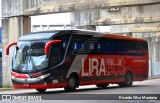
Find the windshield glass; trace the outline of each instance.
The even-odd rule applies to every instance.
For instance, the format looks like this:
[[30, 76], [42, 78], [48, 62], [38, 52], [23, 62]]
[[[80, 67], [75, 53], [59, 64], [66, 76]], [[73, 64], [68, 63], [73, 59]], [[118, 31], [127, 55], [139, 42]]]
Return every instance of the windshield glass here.
[[47, 66], [48, 68], [48, 60], [46, 54], [44, 52], [45, 45], [47, 41], [43, 41], [42, 43], [42, 41], [38, 42], [37, 41], [35, 42], [18, 42], [18, 45], [15, 50], [13, 56], [13, 62], [12, 66], [13, 70], [24, 72], [38, 71], [46, 68]]

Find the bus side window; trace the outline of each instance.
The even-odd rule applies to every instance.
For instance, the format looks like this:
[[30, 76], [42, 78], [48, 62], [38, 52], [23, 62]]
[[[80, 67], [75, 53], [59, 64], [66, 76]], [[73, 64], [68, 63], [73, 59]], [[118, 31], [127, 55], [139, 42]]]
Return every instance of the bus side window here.
[[104, 39], [101, 41], [102, 49], [102, 54], [109, 55], [115, 55], [116, 53], [116, 40], [112, 39]]
[[126, 55], [127, 52], [126, 47], [127, 42], [123, 40], [117, 40], [116, 47], [116, 54], [119, 55]]
[[62, 44], [61, 42], [59, 45], [60, 59], [61, 62], [64, 58], [65, 56], [65, 53], [68, 51], [66, 51], [68, 46], [69, 38], [70, 40], [70, 35], [65, 35], [67, 36], [60, 36], [53, 38], [56, 40], [57, 39], [58, 40], [62, 40]]
[[72, 51], [73, 49], [74, 53], [78, 53], [80, 51], [78, 50], [82, 48], [82, 43], [78, 42], [73, 42], [72, 47]]
[[145, 55], [145, 51], [146, 51], [145, 47], [141, 46], [141, 42], [139, 41], [126, 41], [125, 45], [126, 47], [126, 55], [130, 55], [135, 56]]
[[71, 45], [71, 51], [76, 54], [86, 54], [87, 53], [87, 49], [86, 42], [84, 41], [80, 41], [74, 40]]
[[95, 54], [95, 50], [96, 48], [95, 43], [89, 43], [89, 53], [91, 54]]
[[99, 41], [98, 41], [94, 43], [89, 43], [89, 53], [92, 54], [101, 54], [101, 45]]
[[147, 43], [138, 41], [134, 41], [124, 40], [117, 40], [116, 51], [117, 51], [116, 54], [119, 55], [127, 55], [138, 56], [143, 55], [147, 52], [145, 51], [148, 50], [147, 45]]

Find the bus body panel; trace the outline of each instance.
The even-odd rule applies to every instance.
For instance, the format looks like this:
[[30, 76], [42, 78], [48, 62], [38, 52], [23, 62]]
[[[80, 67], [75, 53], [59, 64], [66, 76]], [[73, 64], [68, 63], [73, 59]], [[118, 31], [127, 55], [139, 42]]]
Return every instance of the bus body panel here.
[[[146, 80], [148, 77], [148, 67], [149, 69], [148, 60], [148, 46], [146, 51], [139, 50], [135, 51], [130, 51], [130, 55], [125, 52], [121, 51], [116, 53], [109, 52], [108, 54], [102, 53], [102, 49], [107, 50], [108, 48], [103, 46], [105, 45], [103, 44], [107, 43], [102, 41], [108, 40], [112, 40], [119, 41], [115, 43], [116, 45], [124, 41], [126, 42], [131, 41], [139, 43], [146, 46], [147, 45], [147, 41], [143, 39], [134, 38], [122, 36], [108, 34], [106, 35], [92, 35], [92, 32], [90, 36], [89, 34], [84, 35], [80, 33], [75, 36], [73, 35], [69, 37], [64, 33], [62, 36], [60, 32], [57, 36], [55, 33], [53, 39], [65, 41], [65, 39], [60, 39], [63, 37], [67, 37], [68, 44], [69, 45], [65, 47], [66, 51], [61, 51], [63, 52], [63, 56], [60, 60], [58, 64], [54, 65], [49, 64], [48, 69], [45, 70], [41, 72], [42, 74], [49, 73], [50, 75], [44, 79], [37, 82], [31, 83], [21, 83], [14, 80], [12, 80], [14, 89], [15, 88], [56, 88], [67, 87], [68, 85], [68, 78], [74, 73], [78, 74], [80, 82], [79, 85], [103, 84], [108, 84], [121, 83], [125, 81], [124, 76], [125, 76], [127, 72], [131, 72], [133, 77], [133, 81], [139, 81]], [[23, 73], [17, 72], [18, 75], [24, 74], [25, 75], [29, 75], [29, 78], [35, 78], [39, 78], [39, 75], [32, 77], [35, 73]], [[83, 40], [84, 44], [80, 46], [81, 42], [82, 41], [78, 42], [80, 44], [74, 44], [74, 42], [78, 40], [78, 39]], [[94, 54], [91, 50], [92, 47], [93, 49], [93, 45], [98, 47], [96, 48], [98, 48]], [[78, 50], [81, 52], [79, 53], [75, 50], [84, 46], [84, 50]], [[117, 50], [122, 49], [116, 46], [114, 46]], [[51, 62], [51, 57], [49, 56], [49, 62]], [[89, 50], [90, 48], [91, 53], [85, 51]], [[51, 54], [53, 50], [50, 50], [50, 55], [53, 55]], [[114, 48], [110, 48], [114, 52]], [[77, 40], [75, 39], [77, 36]], [[51, 49], [54, 47], [55, 49], [54, 45]], [[138, 54], [137, 56], [137, 52], [139, 52]], [[14, 76], [13, 74], [12, 72], [12, 76]], [[27, 80], [28, 78], [26, 78], [26, 82]], [[82, 39], [87, 39], [85, 40]], [[101, 46], [98, 45], [100, 44]]]

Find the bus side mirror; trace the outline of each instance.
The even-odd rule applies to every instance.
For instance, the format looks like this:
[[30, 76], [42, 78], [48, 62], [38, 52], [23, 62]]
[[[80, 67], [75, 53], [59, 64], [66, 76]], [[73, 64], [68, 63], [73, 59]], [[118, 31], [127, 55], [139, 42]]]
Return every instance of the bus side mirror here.
[[61, 43], [63, 41], [61, 40], [53, 40], [49, 42], [45, 45], [45, 54], [48, 55], [50, 50], [50, 47], [55, 44], [57, 43]]
[[15, 42], [10, 44], [9, 44], [6, 49], [6, 55], [9, 55], [9, 51], [10, 47], [15, 46], [13, 45], [17, 45], [17, 42]]

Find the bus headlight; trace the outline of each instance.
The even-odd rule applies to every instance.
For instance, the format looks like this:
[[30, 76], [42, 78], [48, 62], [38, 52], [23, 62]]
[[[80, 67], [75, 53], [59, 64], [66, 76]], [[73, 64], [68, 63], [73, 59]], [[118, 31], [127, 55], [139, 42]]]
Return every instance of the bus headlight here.
[[50, 74], [49, 72], [48, 74], [42, 75], [37, 78], [42, 79], [43, 79], [49, 76]]

